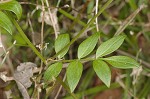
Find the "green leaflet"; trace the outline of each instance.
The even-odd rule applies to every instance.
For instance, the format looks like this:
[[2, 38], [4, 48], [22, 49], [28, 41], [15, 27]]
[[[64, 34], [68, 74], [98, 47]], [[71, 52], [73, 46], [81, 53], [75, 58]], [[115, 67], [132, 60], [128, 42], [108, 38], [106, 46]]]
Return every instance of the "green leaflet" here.
[[11, 11], [17, 16], [17, 19], [20, 19], [22, 14], [22, 8], [20, 4], [18, 4], [20, 3], [14, 0], [8, 0], [10, 1], [6, 1], [0, 2], [0, 10], [4, 10]]
[[113, 52], [119, 48], [123, 42], [126, 36], [124, 35], [118, 35], [120, 36], [116, 36], [110, 39], [105, 42], [102, 43], [99, 47], [96, 52], [96, 58], [104, 56], [109, 54]]
[[53, 80], [58, 76], [62, 69], [62, 63], [58, 62], [58, 63], [53, 64], [49, 66], [47, 70], [45, 71], [44, 76], [45, 77], [43, 77], [45, 81], [48, 81]]
[[9, 19], [6, 14], [1, 11], [0, 12], [0, 27], [1, 27], [11, 34], [12, 34], [13, 27], [12, 23]]
[[14, 36], [14, 40], [15, 39], [17, 44], [26, 45], [28, 44], [24, 41], [24, 40], [20, 34], [15, 34]]
[[83, 67], [80, 61], [76, 60], [76, 61], [71, 62], [68, 66], [66, 74], [67, 76], [67, 80], [69, 87], [71, 91], [72, 92], [73, 92], [77, 85], [81, 77], [83, 69]]
[[139, 67], [139, 64], [133, 59], [129, 57], [125, 56], [114, 56], [106, 58], [101, 58], [113, 66], [117, 68], [125, 69]]
[[[55, 49], [56, 53], [57, 53], [65, 47], [70, 41], [70, 39], [69, 34], [62, 34], [60, 35], [59, 35], [57, 39], [55, 41]], [[61, 58], [68, 52], [69, 48], [70, 47], [67, 48], [62, 52], [58, 55], [58, 58]]]
[[79, 45], [78, 50], [78, 57], [79, 59], [84, 57], [91, 53], [95, 47], [97, 43], [99, 36], [99, 32], [95, 33], [91, 36], [85, 40]]
[[98, 76], [104, 83], [108, 88], [110, 86], [111, 78], [111, 73], [110, 69], [107, 64], [103, 61], [99, 59], [93, 61], [93, 66], [94, 70]]

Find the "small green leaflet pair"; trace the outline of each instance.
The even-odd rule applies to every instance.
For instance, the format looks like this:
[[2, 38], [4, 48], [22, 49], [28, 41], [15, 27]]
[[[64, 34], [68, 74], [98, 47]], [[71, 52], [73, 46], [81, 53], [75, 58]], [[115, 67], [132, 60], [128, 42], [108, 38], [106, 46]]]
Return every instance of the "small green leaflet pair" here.
[[[111, 71], [108, 65], [109, 64], [114, 67], [124, 69], [132, 68], [140, 66], [139, 65], [135, 60], [129, 57], [125, 56], [115, 56], [104, 58], [103, 57], [113, 52], [119, 48], [123, 42], [126, 36], [124, 35], [120, 35], [112, 38], [101, 44], [96, 51], [96, 58], [93, 62], [93, 66], [94, 70], [98, 76], [104, 83], [108, 88], [110, 86], [111, 78]], [[72, 93], [75, 89], [81, 77], [83, 70], [83, 66], [81, 62], [80, 63], [80, 59], [87, 57], [94, 49], [95, 48], [99, 38], [100, 33], [99, 35], [98, 31], [97, 33], [95, 33], [91, 36], [85, 40], [79, 45], [77, 54], [78, 58], [79, 59], [74, 60], [71, 62], [69, 64], [66, 72], [68, 85], [70, 89], [70, 90]], [[61, 71], [62, 67], [63, 64], [60, 62], [52, 64], [44, 73], [44, 78], [47, 82], [47, 80], [52, 80], [52, 79], [57, 77]], [[70, 39], [68, 34], [62, 34], [60, 35], [59, 35], [55, 42], [55, 49], [56, 53], [63, 49], [70, 41]], [[59, 54], [58, 58], [61, 58], [68, 52], [69, 48], [68, 48], [63, 51], [63, 52]]]
[[[13, 25], [10, 19], [9, 20], [9, 16], [7, 14], [10, 12], [9, 11], [14, 13], [19, 21], [19, 19], [20, 19], [22, 14], [22, 10], [21, 6], [17, 1], [13, 0], [8, 0], [10, 1], [1, 1], [0, 4], [0, 27], [1, 27], [7, 31], [8, 33], [12, 34], [13, 29]], [[7, 10], [8, 12], [6, 12]]]

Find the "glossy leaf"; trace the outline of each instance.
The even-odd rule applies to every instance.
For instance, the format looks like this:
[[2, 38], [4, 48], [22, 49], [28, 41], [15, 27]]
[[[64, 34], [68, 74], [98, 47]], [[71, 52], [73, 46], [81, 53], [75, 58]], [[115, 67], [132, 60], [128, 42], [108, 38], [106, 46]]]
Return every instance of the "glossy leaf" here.
[[93, 66], [94, 70], [98, 76], [104, 83], [108, 88], [110, 86], [111, 78], [111, 73], [110, 69], [107, 64], [103, 61], [99, 59], [93, 61]]
[[76, 60], [78, 61], [74, 61], [69, 64], [67, 70], [66, 75], [67, 73], [67, 80], [69, 87], [71, 91], [72, 92], [73, 92], [77, 85], [81, 77], [83, 69], [83, 67], [80, 61]]
[[139, 67], [139, 64], [133, 59], [129, 57], [125, 56], [111, 56], [113, 57], [103, 58], [103, 60], [104, 60], [113, 66], [117, 68], [120, 68], [125, 69]]
[[[55, 49], [56, 53], [57, 53], [65, 47], [70, 41], [69, 35], [67, 34], [63, 34], [59, 35], [55, 42]], [[63, 52], [58, 55], [58, 58], [62, 58], [67, 52], [69, 49], [70, 48], [66, 48]]]
[[20, 4], [18, 4], [20, 3], [14, 0], [7, 0], [9, 1], [4, 1], [0, 2], [0, 10], [5, 10], [13, 12], [17, 17], [19, 20], [21, 18], [22, 12], [22, 8]]
[[96, 58], [104, 56], [109, 54], [113, 52], [119, 48], [123, 42], [126, 36], [124, 35], [118, 35], [120, 36], [116, 36], [110, 39], [105, 42], [102, 43], [99, 47], [96, 52]]
[[0, 12], [0, 27], [1, 27], [11, 34], [12, 34], [13, 26], [11, 22], [7, 16], [6, 14], [1, 11]]
[[79, 45], [78, 50], [78, 57], [79, 59], [84, 57], [91, 53], [95, 47], [97, 43], [99, 36], [99, 32], [95, 33], [91, 36], [85, 40]]
[[58, 76], [62, 69], [62, 63], [58, 62], [58, 63], [53, 64], [49, 66], [47, 70], [45, 71], [44, 76], [44, 80], [47, 81], [52, 80]]

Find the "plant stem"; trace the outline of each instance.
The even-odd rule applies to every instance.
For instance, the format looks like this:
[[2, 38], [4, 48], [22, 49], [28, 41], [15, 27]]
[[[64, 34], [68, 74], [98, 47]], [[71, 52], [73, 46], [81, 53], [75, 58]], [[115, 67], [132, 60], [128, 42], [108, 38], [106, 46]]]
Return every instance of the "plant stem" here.
[[81, 34], [83, 34], [88, 27], [92, 24], [93, 24], [96, 18], [106, 9], [113, 0], [108, 0], [106, 3], [96, 15], [91, 19], [89, 23], [87, 23], [81, 31], [72, 39], [70, 43], [65, 46], [65, 47], [52, 57], [53, 60], [55, 58], [60, 54], [67, 48], [71, 45], [79, 38]]
[[80, 86], [78, 90], [81, 91], [83, 91], [87, 89], [91, 83], [91, 81], [92, 81], [95, 74], [95, 70], [94, 72], [93, 68], [89, 68], [87, 71], [85, 76], [82, 80]]
[[57, 80], [66, 90], [74, 99], [78, 99], [74, 93], [71, 93], [69, 88], [58, 76]]
[[142, 90], [141, 90], [138, 96], [139, 99], [143, 99], [146, 98], [147, 94], [148, 95], [150, 91], [150, 84], [149, 86], [150, 82], [150, 77], [149, 79], [148, 77], [147, 82], [146, 81]]
[[[56, 60], [50, 59], [46, 61], [59, 62], [68, 63], [74, 61], [79, 59], [74, 59], [70, 60], [72, 59], [68, 60]], [[87, 58], [83, 59], [80, 59], [80, 61], [87, 62], [88, 61], [92, 61], [96, 59], [94, 58]]]
[[[107, 90], [112, 89], [118, 88], [121, 86], [117, 83], [112, 83], [110, 87], [111, 88], [109, 88], [104, 85], [97, 86], [93, 88], [88, 89], [84, 91], [79, 92], [76, 94], [75, 94], [78, 98], [82, 97], [83, 94], [84, 96], [93, 94]], [[65, 99], [73, 99], [69, 96], [67, 97], [63, 98]]]
[[27, 37], [19, 25], [16, 20], [11, 18], [12, 20], [12, 21], [21, 35], [22, 37], [26, 42], [29, 46], [34, 52], [43, 62], [46, 66], [46, 60], [45, 59], [40, 53], [34, 46]]
[[130, 73], [131, 75], [131, 70], [126, 70], [126, 74], [127, 76], [125, 80], [125, 83], [126, 89], [124, 89], [124, 95], [123, 99], [130, 99], [131, 97], [128, 93], [128, 89], [132, 88], [131, 87], [131, 80]]
[[[70, 19], [74, 21], [76, 18], [68, 13], [62, 9], [59, 9], [58, 11]], [[77, 21], [80, 25], [85, 26], [86, 26], [86, 24], [80, 20], [77, 19]]]

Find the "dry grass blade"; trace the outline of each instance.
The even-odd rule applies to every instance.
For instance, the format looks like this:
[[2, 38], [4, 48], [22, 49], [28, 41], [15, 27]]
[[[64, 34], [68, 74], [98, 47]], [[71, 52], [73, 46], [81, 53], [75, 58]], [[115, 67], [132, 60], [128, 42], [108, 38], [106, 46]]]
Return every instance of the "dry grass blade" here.
[[122, 33], [125, 28], [131, 23], [136, 16], [142, 9], [146, 7], [146, 5], [141, 5], [140, 7], [127, 18], [118, 29], [115, 34], [115, 36], [116, 36]]
[[47, 7], [48, 7], [48, 11], [51, 22], [55, 33], [55, 38], [57, 38], [59, 33], [59, 28], [57, 16], [57, 9], [54, 9], [53, 13], [49, 7], [49, 4], [47, 0], [45, 0]]

